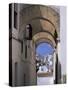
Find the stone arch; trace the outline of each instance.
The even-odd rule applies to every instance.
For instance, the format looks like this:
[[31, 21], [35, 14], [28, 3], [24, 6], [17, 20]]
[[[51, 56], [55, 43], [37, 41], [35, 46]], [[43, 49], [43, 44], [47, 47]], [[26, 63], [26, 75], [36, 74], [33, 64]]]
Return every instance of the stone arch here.
[[37, 48], [38, 45], [42, 43], [46, 43], [50, 44], [53, 49], [54, 47], [52, 41], [46, 38], [39, 38], [41, 39], [37, 40], [35, 44], [36, 48]]
[[[44, 29], [45, 30], [46, 29], [46, 30], [50, 30], [51, 29], [51, 31], [50, 31], [52, 34], [54, 34], [55, 29], [59, 35], [59, 14], [54, 10], [52, 8], [46, 6], [43, 6], [43, 5], [31, 5], [30, 7], [27, 8], [24, 8], [23, 10], [21, 10], [21, 16], [23, 17], [21, 19], [20, 21], [21, 21], [21, 24], [20, 25], [21, 25], [21, 27], [20, 30], [22, 30], [22, 27], [25, 27], [25, 25], [31, 23], [32, 26], [37, 27], [37, 25], [40, 26], [41, 23], [42, 31]], [[34, 25], [36, 23], [36, 25]], [[48, 26], [50, 26], [50, 28]], [[32, 24], [33, 24], [33, 25]], [[39, 27], [38, 27], [39, 28]], [[36, 29], [35, 29], [36, 30]]]
[[46, 42], [50, 43], [52, 46], [53, 47], [55, 48], [56, 46], [56, 44], [53, 37], [48, 33], [44, 32], [40, 32], [36, 34], [35, 34], [32, 39], [35, 43], [36, 44], [38, 44], [43, 41]]

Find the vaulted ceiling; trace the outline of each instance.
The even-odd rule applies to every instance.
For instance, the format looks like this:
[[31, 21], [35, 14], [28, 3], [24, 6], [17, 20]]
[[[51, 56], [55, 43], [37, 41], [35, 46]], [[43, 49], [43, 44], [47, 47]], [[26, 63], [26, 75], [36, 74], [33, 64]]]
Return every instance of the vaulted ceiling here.
[[21, 31], [23, 27], [24, 29], [22, 30], [25, 30], [24, 26], [25, 28], [27, 24], [31, 24], [32, 28], [32, 34], [34, 42], [35, 41], [39, 41], [37, 40], [45, 38], [45, 40], [46, 40], [52, 44], [54, 45], [52, 46], [56, 46], [55, 42], [53, 36], [54, 38], [54, 35], [55, 29], [58, 35], [60, 34], [60, 16], [58, 12], [56, 12], [55, 8], [54, 10], [52, 6], [51, 8], [46, 6], [40, 5], [32, 5], [30, 6], [25, 8], [20, 11], [20, 22], [21, 20], [20, 25], [20, 29]]

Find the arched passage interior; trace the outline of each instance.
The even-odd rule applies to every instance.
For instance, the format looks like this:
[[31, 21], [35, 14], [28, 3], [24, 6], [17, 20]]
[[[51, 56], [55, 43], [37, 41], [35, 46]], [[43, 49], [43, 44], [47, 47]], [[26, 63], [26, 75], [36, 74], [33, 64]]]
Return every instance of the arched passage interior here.
[[[20, 38], [22, 41], [22, 37], [23, 38], [21, 34], [27, 33], [28, 36], [28, 32], [25, 32], [26, 27], [25, 29], [25, 27], [29, 24], [31, 25], [32, 29], [32, 39], [30, 40], [26, 40], [30, 46], [30, 51], [29, 52], [31, 53], [32, 57], [28, 55], [29, 57], [29, 59], [32, 65], [30, 67], [30, 76], [31, 74], [30, 79], [31, 80], [29, 81], [34, 82], [35, 85], [36, 83], [36, 79], [33, 81], [33, 76], [32, 78], [33, 74], [35, 77], [34, 78], [36, 78], [35, 62], [36, 54], [36, 48], [40, 43], [44, 42], [49, 43], [53, 48], [54, 46], [54, 50], [57, 46], [56, 44], [56, 40], [57, 36], [56, 33], [59, 34], [59, 30], [58, 25], [56, 21], [60, 22], [59, 21], [58, 18], [59, 20], [59, 14], [58, 14], [54, 11], [53, 13], [52, 9], [46, 8], [48, 7], [43, 7], [41, 6], [39, 10], [39, 6], [36, 10], [35, 12], [34, 8], [35, 7], [37, 7], [35, 6], [33, 7], [28, 8], [28, 9], [25, 9], [26, 14], [25, 16], [23, 12], [23, 15], [21, 21], [22, 27], [21, 25], [20, 31], [21, 29], [20, 34]], [[47, 9], [47, 13], [46, 10], [43, 12], [43, 8]], [[32, 12], [31, 13], [30, 8], [33, 10], [32, 11]], [[28, 10], [30, 12], [27, 13], [26, 11]], [[49, 15], [50, 11], [52, 11], [51, 15], [50, 13]], [[33, 11], [34, 15], [32, 15], [32, 13]], [[31, 69], [32, 67], [34, 70]], [[39, 12], [37, 12], [38, 9]], [[26, 20], [25, 18], [27, 16]], [[25, 44], [25, 39], [24, 42]], [[30, 16], [31, 15], [33, 16]], [[55, 78], [54, 79], [55, 81]]]
[[54, 78], [53, 77], [55, 72], [54, 71], [54, 64], [55, 66], [54, 61], [54, 52], [56, 44], [53, 37], [48, 33], [46, 32], [40, 32], [38, 33], [33, 36], [33, 41], [35, 46], [34, 50], [35, 48], [34, 52], [35, 51], [34, 55], [35, 53], [36, 66], [36, 70], [37, 76], [36, 74], [37, 78], [37, 85], [41, 85], [42, 83], [42, 85], [49, 84], [54, 84]]

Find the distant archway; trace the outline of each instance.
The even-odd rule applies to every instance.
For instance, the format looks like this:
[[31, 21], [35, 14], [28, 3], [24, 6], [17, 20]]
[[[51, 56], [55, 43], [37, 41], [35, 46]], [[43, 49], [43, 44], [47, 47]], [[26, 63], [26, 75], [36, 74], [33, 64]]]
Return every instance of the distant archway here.
[[[54, 68], [53, 70], [54, 65], [53, 67], [54, 63], [54, 56], [53, 58], [54, 54], [53, 56], [54, 52], [54, 49], [50, 44], [46, 42], [41, 42], [43, 43], [39, 43], [36, 48], [36, 55], [37, 65], [36, 69], [37, 67], [37, 85], [39, 85], [44, 84], [44, 85], [48, 83], [48, 84], [51, 83], [50, 84], [54, 83], [53, 78]], [[53, 80], [50, 82], [51, 78]], [[43, 79], [44, 77], [44, 81]], [[47, 80], [48, 80], [48, 81], [47, 82]]]

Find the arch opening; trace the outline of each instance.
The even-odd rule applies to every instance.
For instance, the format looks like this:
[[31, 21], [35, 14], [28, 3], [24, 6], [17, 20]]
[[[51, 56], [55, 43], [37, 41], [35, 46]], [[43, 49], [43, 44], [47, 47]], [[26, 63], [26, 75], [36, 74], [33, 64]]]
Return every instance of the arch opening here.
[[[42, 42], [38, 44], [36, 48], [36, 62], [37, 68], [36, 66], [37, 72], [37, 85], [39, 85], [43, 84], [43, 85], [51, 83], [50, 84], [54, 83], [53, 82], [53, 59], [54, 47], [52, 47], [49, 43], [45, 42]], [[50, 82], [50, 80], [51, 80], [51, 81]]]

